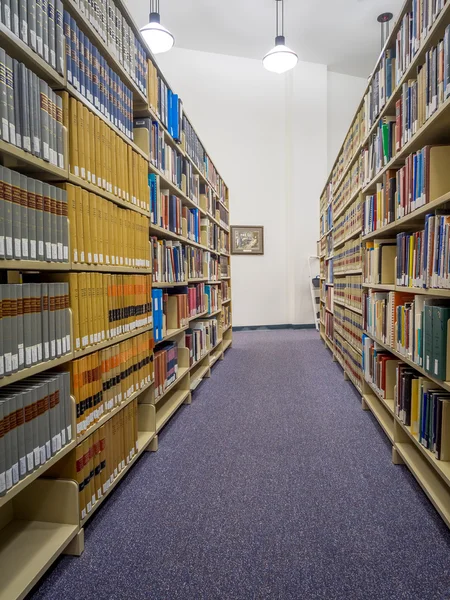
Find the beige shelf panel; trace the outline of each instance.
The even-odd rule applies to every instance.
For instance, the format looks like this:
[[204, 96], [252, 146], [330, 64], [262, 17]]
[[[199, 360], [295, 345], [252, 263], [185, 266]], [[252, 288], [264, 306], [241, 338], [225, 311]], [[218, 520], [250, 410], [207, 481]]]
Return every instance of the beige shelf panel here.
[[157, 343], [155, 340], [155, 345], [158, 345], [165, 341], [170, 340], [175, 337], [179, 334], [183, 332], [188, 328], [187, 324], [186, 326], [180, 328], [174, 329], [167, 329], [166, 333], [162, 339], [157, 341]]
[[208, 315], [208, 313], [209, 312], [205, 311], [204, 312], [194, 316], [191, 317], [187, 320], [191, 321], [202, 318]]
[[415, 446], [409, 443], [401, 442], [396, 442], [395, 448], [419, 484], [449, 528], [450, 526], [450, 493], [448, 488], [431, 467], [428, 462], [416, 448]]
[[393, 416], [389, 414], [389, 413], [374, 394], [363, 394], [363, 398], [372, 413], [375, 417], [382, 428], [391, 442], [394, 443], [394, 425]]
[[437, 473], [444, 481], [449, 488], [449, 495], [450, 493], [450, 462], [446, 461], [437, 460], [434, 453], [423, 446], [411, 432], [411, 428], [403, 424], [399, 418], [395, 415], [396, 422], [407, 435], [409, 439], [416, 447], [431, 465]]
[[450, 192], [449, 192], [430, 202], [401, 218], [362, 237], [362, 241], [367, 241], [381, 237], [386, 237], [386, 234], [390, 234], [394, 237], [396, 233], [413, 230], [424, 225], [424, 217], [438, 208], [441, 208], [448, 203], [450, 203]]
[[77, 359], [93, 352], [101, 350], [110, 346], [114, 345], [145, 332], [149, 331], [153, 328], [152, 324], [147, 326], [138, 328], [134, 330], [96, 344], [87, 347], [81, 350], [75, 351], [73, 353], [73, 359]]
[[151, 274], [152, 272], [151, 268], [132, 267], [126, 266], [104, 265], [91, 265], [76, 263], [72, 263], [71, 268], [72, 271], [91, 272], [116, 273], [127, 273], [139, 275], [144, 274]]
[[190, 387], [191, 391], [194, 391], [205, 377], [210, 373], [210, 364], [209, 362], [203, 365], [199, 365], [193, 370], [191, 374], [191, 378]]
[[28, 175], [35, 176], [46, 181], [62, 181], [67, 179], [68, 175], [67, 169], [61, 169], [7, 142], [0, 140], [0, 155], [3, 159], [3, 165], [9, 168], [18, 169]]
[[196, 242], [177, 234], [156, 225], [152, 224], [150, 226], [150, 234], [156, 235], [161, 238], [177, 240], [187, 245], [193, 246], [202, 249], [206, 251], [216, 252], [201, 244]]
[[65, 272], [71, 270], [71, 263], [44, 262], [40, 261], [12, 260], [0, 260], [0, 269], [8, 270], [35, 271], [63, 271]]
[[231, 346], [232, 342], [232, 340], [230, 339], [226, 340], [224, 340], [223, 345], [223, 350], [224, 352]]
[[345, 271], [341, 271], [337, 272], [333, 270], [333, 276], [336, 277], [341, 277], [349, 275], [353, 275], [362, 274], [362, 269], [360, 268], [358, 269], [349, 270]]
[[156, 430], [157, 434], [169, 420], [177, 410], [186, 400], [190, 394], [190, 389], [180, 389], [175, 391], [170, 395], [168, 395], [164, 401], [158, 404], [156, 414]]
[[408, 292], [412, 294], [426, 295], [440, 297], [450, 297], [450, 289], [434, 288], [421, 288], [415, 287], [401, 286], [393, 284], [363, 284], [364, 288], [379, 290]]
[[34, 585], [62, 552], [79, 531], [78, 514], [78, 487], [75, 481], [40, 479], [35, 481], [25, 490], [0, 510], [0, 600], [14, 600], [24, 598]]
[[150, 214], [149, 211], [145, 210], [130, 202], [128, 202], [101, 188], [81, 178], [69, 173], [67, 177], [69, 182], [79, 186], [114, 203], [119, 206], [136, 212], [150, 218]]
[[37, 374], [57, 367], [73, 359], [73, 355], [71, 352], [57, 359], [40, 363], [36, 365], [22, 370], [12, 374], [8, 376], [3, 377], [0, 381], [0, 388], [22, 380], [26, 378]]

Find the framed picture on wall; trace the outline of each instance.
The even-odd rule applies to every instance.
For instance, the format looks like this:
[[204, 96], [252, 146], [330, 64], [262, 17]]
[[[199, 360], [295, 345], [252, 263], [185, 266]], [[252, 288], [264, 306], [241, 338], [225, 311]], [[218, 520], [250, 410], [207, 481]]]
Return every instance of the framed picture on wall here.
[[231, 226], [231, 254], [255, 254], [260, 255], [264, 254], [264, 226]]

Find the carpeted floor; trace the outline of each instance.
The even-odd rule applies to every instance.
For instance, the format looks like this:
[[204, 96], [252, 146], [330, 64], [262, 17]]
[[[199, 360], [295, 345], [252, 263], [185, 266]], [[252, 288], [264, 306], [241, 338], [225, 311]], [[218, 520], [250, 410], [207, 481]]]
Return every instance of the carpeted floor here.
[[33, 595], [33, 600], [104, 600], [276, 600], [360, 600], [442, 600], [450, 598], [450, 533], [405, 466], [393, 466], [389, 442], [370, 413], [363, 412], [357, 394], [314, 331], [306, 330], [235, 332], [233, 347], [196, 392], [191, 406], [183, 406], [161, 434], [159, 452], [144, 455], [86, 528], [86, 550], [80, 558], [63, 557]]

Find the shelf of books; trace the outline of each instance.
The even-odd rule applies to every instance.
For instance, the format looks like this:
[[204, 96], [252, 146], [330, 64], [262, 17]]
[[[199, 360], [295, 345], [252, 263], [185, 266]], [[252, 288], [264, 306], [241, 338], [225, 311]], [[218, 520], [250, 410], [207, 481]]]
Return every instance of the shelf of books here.
[[[421, 3], [407, 0], [378, 60], [347, 136], [336, 160], [320, 199], [320, 243], [322, 291], [321, 336], [328, 343], [333, 332], [334, 356], [362, 396], [363, 408], [371, 411], [393, 446], [393, 462], [408, 467], [446, 524], [450, 527], [450, 271], [448, 258], [450, 249], [450, 173], [448, 166], [450, 155], [450, 4], [442, 0]], [[327, 287], [330, 277], [328, 257], [332, 254], [334, 284], [332, 293]], [[332, 253], [329, 246], [327, 232], [332, 230], [334, 239]]]
[[61, 553], [80, 555], [84, 548], [84, 527], [144, 451], [157, 451], [158, 433], [182, 404], [190, 404], [192, 392], [232, 344], [232, 317], [228, 191], [177, 97], [156, 65], [123, 1], [113, 0], [98, 7], [80, 0], [53, 0], [46, 5], [30, 2], [23, 7], [6, 3], [0, 19], [0, 98], [0, 275], [0, 600], [23, 598]]

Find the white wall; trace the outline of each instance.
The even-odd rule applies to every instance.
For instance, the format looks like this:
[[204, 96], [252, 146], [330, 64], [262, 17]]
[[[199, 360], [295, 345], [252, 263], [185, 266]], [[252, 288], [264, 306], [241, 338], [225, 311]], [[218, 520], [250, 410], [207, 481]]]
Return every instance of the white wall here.
[[[263, 256], [232, 256], [232, 272], [233, 324], [237, 326], [248, 325], [264, 325], [314, 322], [308, 276], [308, 257], [316, 253], [319, 211], [319, 195], [326, 177], [330, 138], [327, 132], [327, 120], [331, 117], [335, 123], [332, 138], [337, 137], [341, 119], [327, 108], [329, 79], [325, 65], [300, 62], [296, 68], [283, 77], [265, 71], [259, 60], [175, 48], [168, 53], [158, 56], [158, 62], [170, 83], [183, 100], [186, 111], [230, 189], [231, 225], [263, 225], [265, 229], [265, 252]], [[332, 78], [333, 96], [342, 97], [341, 78]], [[345, 112], [346, 103], [337, 102], [338, 112]], [[359, 94], [349, 102], [354, 107], [359, 99]]]
[[329, 71], [327, 79], [327, 100], [328, 108], [327, 113], [328, 123], [327, 146], [328, 150], [327, 167], [327, 173], [331, 170], [340, 148], [348, 131], [354, 115], [367, 85], [367, 79]]

